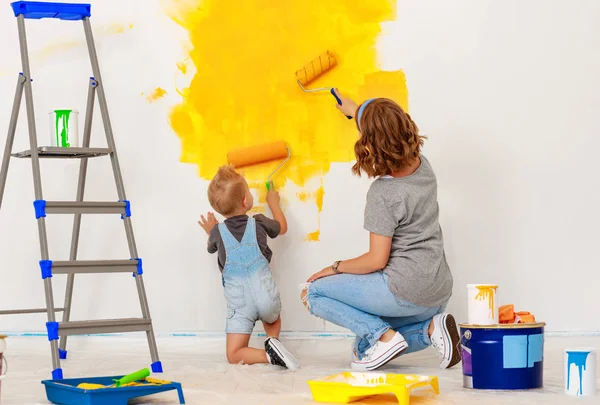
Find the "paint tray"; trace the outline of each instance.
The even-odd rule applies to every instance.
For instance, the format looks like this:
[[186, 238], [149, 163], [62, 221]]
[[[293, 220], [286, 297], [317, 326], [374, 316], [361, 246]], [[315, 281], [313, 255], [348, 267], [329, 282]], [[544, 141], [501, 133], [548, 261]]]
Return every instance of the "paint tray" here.
[[313, 397], [316, 402], [336, 403], [345, 404], [364, 399], [373, 396], [385, 394], [394, 394], [398, 400], [399, 405], [409, 405], [411, 391], [418, 388], [431, 387], [435, 393], [439, 395], [439, 385], [437, 376], [422, 376], [410, 374], [361, 373], [355, 372], [346, 372], [315, 380], [308, 381]]
[[124, 376], [117, 376], [113, 377], [99, 377], [53, 380], [45, 380], [41, 383], [45, 385], [47, 398], [52, 403], [63, 405], [126, 405], [130, 399], [151, 395], [172, 390], [177, 390], [180, 404], [185, 404], [182, 388], [180, 383], [172, 382], [167, 382], [160, 384], [150, 383], [145, 380], [140, 380], [132, 385], [122, 386], [118, 388], [85, 389], [77, 388], [78, 384], [85, 383], [107, 385], [113, 384], [114, 380], [122, 378]]

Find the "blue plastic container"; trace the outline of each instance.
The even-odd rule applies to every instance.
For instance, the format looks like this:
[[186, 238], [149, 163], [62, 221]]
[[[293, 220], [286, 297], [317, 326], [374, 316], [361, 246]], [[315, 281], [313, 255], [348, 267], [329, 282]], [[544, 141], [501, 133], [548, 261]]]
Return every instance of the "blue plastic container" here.
[[159, 393], [172, 390], [177, 390], [180, 404], [185, 404], [182, 388], [180, 383], [172, 382], [168, 384], [159, 385], [137, 386], [130, 386], [115, 388], [108, 388], [92, 390], [88, 390], [77, 388], [77, 384], [86, 383], [108, 385], [114, 384], [114, 380], [122, 378], [124, 376], [116, 376], [112, 377], [99, 377], [53, 380], [46, 380], [41, 382], [45, 385], [48, 400], [53, 403], [63, 405], [127, 405], [129, 400], [135, 398]]
[[501, 390], [511, 390], [534, 389], [543, 387], [543, 352], [545, 323], [533, 323], [529, 324], [507, 324], [483, 326], [460, 324], [461, 336], [462, 360], [464, 387], [478, 389]]

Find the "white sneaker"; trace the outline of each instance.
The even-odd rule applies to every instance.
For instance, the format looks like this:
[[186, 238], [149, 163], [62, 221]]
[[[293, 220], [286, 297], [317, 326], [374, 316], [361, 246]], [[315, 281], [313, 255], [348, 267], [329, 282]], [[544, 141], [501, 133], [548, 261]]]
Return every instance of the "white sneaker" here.
[[444, 313], [434, 316], [432, 321], [434, 325], [434, 329], [430, 338], [433, 347], [437, 350], [440, 361], [440, 368], [443, 369], [450, 368], [457, 364], [461, 361], [460, 343], [460, 339], [455, 320], [451, 314]]
[[396, 332], [393, 338], [388, 342], [383, 342], [379, 341], [367, 350], [364, 357], [362, 359], [353, 361], [351, 367], [353, 370], [362, 371], [371, 371], [381, 367], [393, 359], [409, 347], [404, 337], [400, 333]]

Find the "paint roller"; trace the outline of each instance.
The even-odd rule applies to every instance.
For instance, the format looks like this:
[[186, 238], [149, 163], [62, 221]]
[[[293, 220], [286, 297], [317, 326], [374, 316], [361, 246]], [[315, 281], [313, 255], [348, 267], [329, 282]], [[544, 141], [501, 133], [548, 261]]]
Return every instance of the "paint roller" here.
[[[305, 87], [330, 70], [337, 65], [337, 60], [334, 54], [330, 51], [326, 51], [301, 68], [300, 70], [296, 71], [297, 82], [302, 90], [305, 92], [311, 92], [330, 91], [337, 101], [340, 106], [342, 103], [340, 99], [335, 93], [333, 88], [327, 87], [308, 89]], [[349, 119], [353, 119], [351, 116], [345, 116]]]
[[266, 186], [269, 191], [272, 183], [271, 178], [290, 158], [290, 150], [283, 140], [271, 143], [244, 148], [229, 152], [227, 156], [229, 164], [233, 165], [236, 169], [239, 168], [264, 163], [275, 160], [284, 159], [267, 178]]

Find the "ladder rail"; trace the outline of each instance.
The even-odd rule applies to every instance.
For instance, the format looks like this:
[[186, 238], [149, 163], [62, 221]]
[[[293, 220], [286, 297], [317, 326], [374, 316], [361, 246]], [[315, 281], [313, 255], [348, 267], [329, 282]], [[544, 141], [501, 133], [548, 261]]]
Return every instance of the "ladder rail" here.
[[[107, 144], [112, 151], [110, 155], [119, 200], [127, 200], [117, 152], [105, 94], [92, 30], [88, 16], [82, 19], [83, 23], [93, 74], [97, 82], [96, 92], [98, 96], [98, 101], [104, 126]], [[135, 274], [134, 273], [143, 319], [151, 319], [150, 312], [142, 274]], [[135, 240], [131, 217], [125, 216], [123, 220], [131, 257], [135, 259], [139, 257]], [[152, 322], [149, 328], [146, 332], [146, 334], [153, 364], [159, 363], [159, 358], [156, 340], [153, 329]]]
[[23, 74], [19, 74], [11, 115], [4, 153], [2, 163], [0, 170], [0, 207], [1, 207], [6, 184], [8, 171], [14, 140], [22, 98], [24, 87], [25, 78]]
[[[86, 111], [84, 127], [84, 133], [82, 143], [82, 147], [87, 148], [90, 146], [91, 136], [91, 130], [93, 118], [95, 95], [95, 91], [97, 84], [94, 78], [90, 78], [88, 88], [88, 93], [86, 105]], [[75, 274], [68, 274], [65, 291], [64, 308], [62, 322], [67, 322], [70, 320], [72, 300], [74, 286]], [[74, 215], [70, 252], [70, 260], [74, 262], [77, 258], [81, 225], [81, 214], [79, 213]], [[83, 158], [80, 163], [76, 199], [77, 203], [83, 201], [84, 196], [87, 172], [88, 162], [88, 158]], [[59, 353], [66, 353], [66, 348], [68, 336], [61, 336], [59, 343]]]
[[[35, 118], [31, 75], [25, 25], [25, 17], [21, 13], [17, 18], [21, 58], [23, 73], [25, 78], [24, 87], [27, 116], [34, 186], [35, 200], [43, 200], [40, 165], [38, 154], [37, 136]], [[47, 314], [47, 319], [49, 323], [56, 322], [56, 318], [51, 276], [43, 279], [44, 283]], [[44, 216], [37, 219], [41, 258], [43, 260], [49, 260], [49, 253], [45, 220]], [[58, 340], [50, 340], [51, 350], [53, 373], [62, 378], [62, 371], [60, 368], [60, 364], [58, 348]]]

